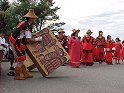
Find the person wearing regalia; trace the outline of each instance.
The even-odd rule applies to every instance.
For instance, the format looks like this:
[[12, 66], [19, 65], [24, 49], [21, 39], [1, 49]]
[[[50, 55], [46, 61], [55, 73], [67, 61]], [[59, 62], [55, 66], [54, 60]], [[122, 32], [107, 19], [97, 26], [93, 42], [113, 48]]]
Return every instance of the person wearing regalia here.
[[58, 36], [57, 34], [56, 37], [63, 47], [66, 51], [67, 52], [68, 52], [67, 41], [67, 36], [65, 36], [65, 34], [63, 33], [65, 33], [64, 29], [61, 28], [58, 32]]
[[[23, 21], [18, 24], [14, 30], [10, 35], [9, 39], [11, 47], [12, 47], [13, 53], [15, 57], [17, 63], [15, 69], [15, 75], [14, 79], [17, 80], [24, 80], [28, 78], [32, 78], [33, 76], [29, 74], [29, 73], [26, 69], [26, 65], [25, 67], [24, 62], [26, 59], [26, 53], [25, 55], [26, 48], [26, 44], [30, 42], [42, 41], [42, 37], [40, 37], [32, 38], [31, 29], [32, 31], [32, 25], [35, 20], [36, 19], [38, 18], [34, 12], [34, 10], [33, 9], [29, 9], [29, 12], [23, 17], [27, 19]], [[23, 74], [23, 76], [20, 75]]]
[[104, 51], [105, 43], [105, 37], [103, 37], [103, 31], [99, 31], [99, 35], [96, 39], [96, 44], [97, 48], [96, 49], [96, 56], [97, 60], [99, 63], [100, 65], [105, 59]]
[[81, 48], [81, 43], [78, 37], [78, 34], [80, 30], [73, 29], [72, 31], [74, 32], [71, 34], [71, 37], [68, 37], [68, 45], [70, 58], [69, 62], [70, 66], [76, 68], [80, 67], [80, 62]]
[[93, 44], [93, 61], [96, 62], [97, 62], [96, 51], [96, 45], [97, 47], [96, 39], [94, 39]]
[[93, 64], [93, 46], [94, 38], [90, 35], [93, 33], [89, 28], [86, 33], [87, 35], [84, 36], [82, 40], [82, 58], [81, 59], [83, 64], [86, 64], [86, 66], [92, 66]]
[[121, 56], [121, 52], [122, 46], [120, 42], [121, 41], [118, 37], [114, 40], [116, 41], [114, 46], [115, 48], [114, 54], [114, 58], [112, 59], [115, 59], [116, 64], [120, 64], [120, 61], [119, 63]]
[[124, 41], [122, 41], [122, 46], [121, 55], [121, 59], [123, 63], [124, 57]]
[[105, 58], [106, 62], [108, 65], [112, 65], [113, 64], [112, 61], [112, 49], [114, 46], [114, 42], [112, 42], [110, 34], [109, 36], [108, 34], [105, 46], [105, 51], [106, 53]]
[[[63, 47], [66, 51], [68, 53], [67, 38], [68, 37], [64, 35], [66, 34], [63, 33], [65, 33], [64, 29], [61, 28], [58, 32], [58, 36], [57, 34], [56, 37]], [[63, 65], [64, 67], [67, 63], [66, 61], [65, 65], [64, 63]]]

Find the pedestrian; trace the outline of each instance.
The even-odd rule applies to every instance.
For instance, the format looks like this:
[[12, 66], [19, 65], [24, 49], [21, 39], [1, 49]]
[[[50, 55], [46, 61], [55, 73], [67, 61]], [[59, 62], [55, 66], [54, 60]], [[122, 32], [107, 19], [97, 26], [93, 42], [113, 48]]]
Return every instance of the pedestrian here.
[[114, 47], [114, 43], [112, 42], [110, 34], [109, 36], [108, 34], [105, 46], [105, 53], [106, 51], [105, 59], [107, 64], [109, 65], [113, 65], [112, 60], [112, 48]]
[[15, 76], [15, 74], [14, 69], [15, 71], [14, 65], [15, 59], [12, 51], [12, 47], [9, 45], [8, 58], [9, 63], [10, 61], [10, 67], [9, 71], [10, 69], [9, 73], [6, 74], [9, 76]]
[[124, 41], [122, 41], [122, 46], [121, 55], [122, 63], [124, 59]]
[[[26, 47], [26, 43], [38, 41], [42, 41], [42, 37], [32, 38], [31, 29], [32, 31], [32, 24], [35, 20], [36, 19], [38, 18], [34, 12], [34, 10], [33, 9], [29, 9], [29, 11], [24, 17], [26, 20], [23, 21], [18, 24], [15, 29], [10, 35], [9, 40], [12, 47], [13, 53], [16, 59], [17, 65], [16, 63], [15, 71], [15, 75], [14, 79], [17, 80], [25, 80], [27, 78], [32, 78], [33, 76], [29, 74], [29, 73], [26, 69], [26, 67], [23, 62], [26, 60], [26, 54], [25, 56]], [[22, 78], [21, 74], [22, 72], [24, 76]], [[28, 42], [23, 42], [26, 41]]]
[[4, 51], [2, 52], [4, 53], [3, 58], [6, 59], [7, 58], [6, 54], [7, 56], [7, 50], [8, 44], [6, 42], [5, 37], [3, 33], [1, 33], [0, 36], [0, 43], [3, 47]]
[[93, 64], [93, 43], [94, 39], [91, 35], [93, 32], [89, 29], [88, 29], [85, 36], [83, 37], [82, 42], [82, 59], [81, 57], [83, 64], [86, 64], [86, 66], [92, 66]]
[[71, 34], [71, 37], [68, 37], [68, 45], [70, 58], [69, 63], [71, 67], [78, 68], [80, 67], [80, 61], [81, 47], [81, 43], [78, 37], [78, 34], [80, 30], [75, 29], [71, 30], [74, 32]]
[[118, 37], [114, 40], [116, 41], [114, 47], [115, 45], [114, 58], [112, 58], [116, 60], [115, 61], [116, 64], [120, 64], [119, 60], [120, 62], [121, 52], [122, 46], [120, 41], [121, 41]]
[[2, 70], [1, 72], [2, 69], [1, 64], [3, 57], [3, 53], [4, 49], [2, 45], [0, 45], [0, 77], [1, 75]]
[[99, 63], [100, 64], [104, 61], [105, 57], [104, 53], [105, 41], [105, 37], [103, 37], [103, 31], [99, 31], [99, 35], [96, 39], [96, 47], [97, 45], [96, 52], [96, 56], [97, 60]]
[[2, 68], [1, 63], [3, 59], [5, 56], [7, 44], [5, 42], [4, 34], [2, 32], [0, 35], [0, 75], [1, 77], [1, 72]]

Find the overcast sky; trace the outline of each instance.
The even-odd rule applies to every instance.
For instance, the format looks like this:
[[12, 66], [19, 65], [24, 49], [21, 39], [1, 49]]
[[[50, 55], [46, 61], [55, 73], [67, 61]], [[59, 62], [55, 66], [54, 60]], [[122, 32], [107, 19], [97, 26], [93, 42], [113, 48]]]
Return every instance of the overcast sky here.
[[[93, 32], [92, 36], [93, 35], [95, 38], [98, 34], [98, 31], [101, 30], [104, 32], [104, 36], [110, 35], [115, 39], [116, 37], [120, 37], [123, 41], [124, 39], [124, 0], [52, 0], [56, 2], [55, 5], [61, 7], [60, 10], [59, 9], [57, 13], [60, 17], [60, 20], [58, 21], [64, 22], [66, 23], [63, 28], [65, 29], [66, 33], [64, 34], [69, 35], [73, 32], [71, 30], [74, 28], [80, 29], [81, 30], [79, 34], [81, 37], [84, 36], [87, 29], [91, 29]], [[10, 1], [12, 0], [8, 0]]]
[[67, 35], [70, 35], [72, 33], [71, 30], [73, 28], [77, 28], [81, 30], [79, 34], [81, 37], [85, 35], [86, 29], [91, 29], [93, 31], [93, 35], [95, 38], [98, 34], [98, 31], [101, 30], [104, 32], [104, 36], [107, 36], [109, 34], [114, 38], [119, 37], [124, 40], [124, 0], [53, 0], [55, 1], [57, 6], [61, 7], [61, 8], [57, 13], [60, 17], [60, 21], [62, 21], [66, 23], [66, 25], [64, 27]]

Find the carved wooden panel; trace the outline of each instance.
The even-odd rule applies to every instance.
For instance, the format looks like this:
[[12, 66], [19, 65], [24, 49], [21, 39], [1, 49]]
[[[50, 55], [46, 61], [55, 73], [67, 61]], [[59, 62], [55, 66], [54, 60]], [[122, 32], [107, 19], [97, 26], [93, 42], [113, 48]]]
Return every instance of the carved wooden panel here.
[[40, 72], [44, 77], [48, 75], [54, 71], [63, 64], [67, 61], [69, 60], [69, 56], [68, 54], [61, 45], [50, 30], [46, 28], [42, 30], [35, 35], [38, 36], [42, 36], [43, 38], [42, 42], [29, 43], [27, 46], [27, 53], [28, 55], [31, 59]]

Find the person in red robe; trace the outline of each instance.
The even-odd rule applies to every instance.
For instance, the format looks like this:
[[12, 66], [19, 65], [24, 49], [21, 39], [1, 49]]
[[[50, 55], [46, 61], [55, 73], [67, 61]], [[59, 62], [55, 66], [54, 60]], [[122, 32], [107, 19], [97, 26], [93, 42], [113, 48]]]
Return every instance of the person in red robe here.
[[78, 37], [78, 34], [80, 30], [73, 29], [72, 31], [74, 32], [71, 34], [71, 37], [68, 37], [68, 45], [70, 58], [69, 62], [71, 67], [78, 68], [80, 65], [80, 59], [81, 49], [81, 45], [80, 41]]
[[[14, 79], [17, 80], [24, 80], [28, 78], [32, 78], [33, 76], [29, 74], [28, 70], [27, 70], [25, 65], [24, 62], [26, 59], [26, 44], [30, 42], [40, 42], [42, 41], [42, 37], [41, 36], [34, 38], [33, 39], [31, 31], [32, 29], [32, 25], [34, 21], [39, 17], [34, 13], [34, 9], [29, 9], [29, 11], [26, 15], [22, 16], [27, 20], [25, 20], [19, 23], [11, 33], [10, 32], [9, 40], [14, 56], [16, 61], [15, 74]], [[23, 77], [22, 75], [23, 73]]]
[[124, 41], [122, 41], [122, 46], [121, 55], [122, 63], [124, 59]]
[[92, 33], [90, 29], [87, 29], [89, 30], [85, 33], [88, 34], [84, 36], [82, 40], [82, 56], [81, 60], [82, 58], [82, 63], [85, 64], [87, 65], [85, 66], [92, 66], [93, 64], [93, 43], [94, 39], [91, 35], [93, 32]]
[[97, 60], [99, 63], [100, 64], [104, 61], [105, 57], [104, 58], [104, 53], [105, 41], [105, 37], [103, 37], [103, 32], [101, 31], [99, 31], [99, 35], [96, 39], [96, 47], [97, 45], [96, 52], [96, 56]]
[[120, 62], [121, 52], [122, 46], [120, 42], [121, 40], [118, 38], [115, 39], [116, 43], [115, 41], [115, 46], [114, 57], [116, 64], [120, 64], [120, 63], [119, 60]]
[[93, 60], [94, 62], [97, 61], [96, 52], [97, 54], [96, 50], [96, 46], [97, 42], [96, 44], [96, 39], [94, 39], [93, 44]]
[[106, 54], [105, 56], [106, 62], [108, 65], [112, 65], [113, 64], [112, 61], [112, 48], [114, 47], [114, 43], [112, 42], [110, 34], [109, 36], [108, 34], [105, 46]]

